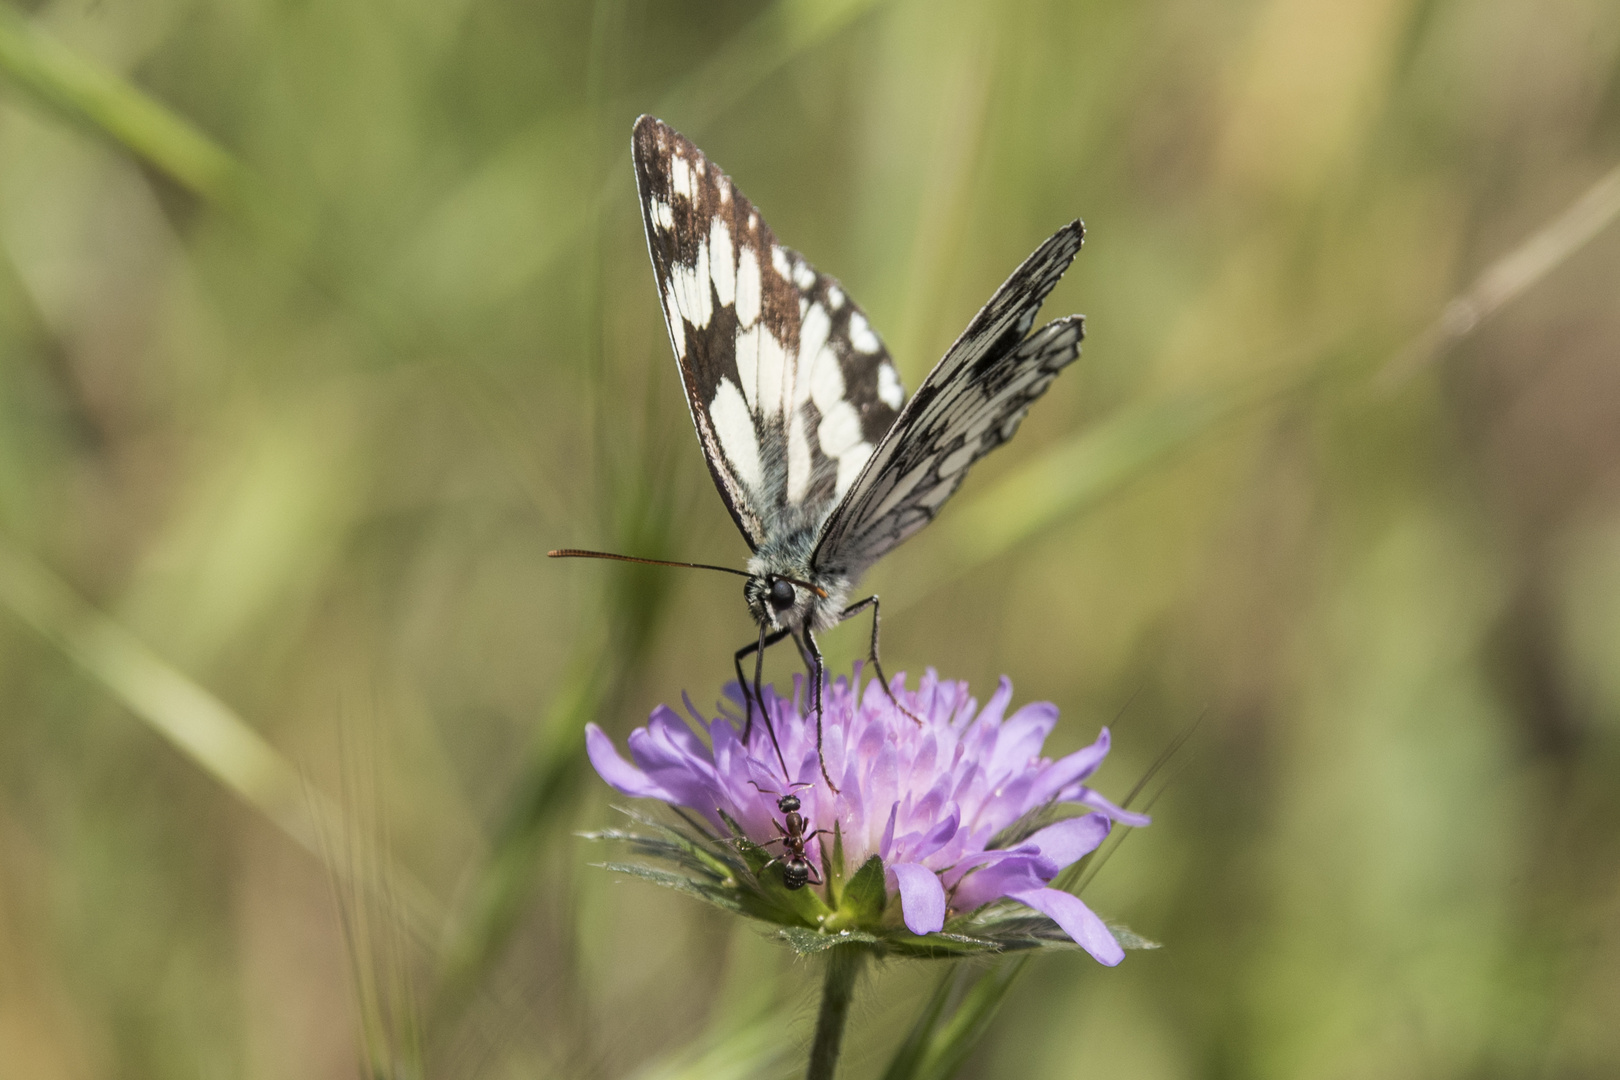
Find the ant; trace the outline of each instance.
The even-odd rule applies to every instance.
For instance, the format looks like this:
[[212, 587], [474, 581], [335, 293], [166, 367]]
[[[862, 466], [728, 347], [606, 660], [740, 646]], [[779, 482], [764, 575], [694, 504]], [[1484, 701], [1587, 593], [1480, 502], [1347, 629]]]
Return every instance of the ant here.
[[[761, 847], [776, 843], [783, 844], [783, 853], [765, 864], [764, 869], [781, 862], [783, 883], [788, 890], [798, 890], [808, 884], [821, 885], [822, 879], [806, 856], [806, 842], [828, 831], [822, 828], [809, 833], [805, 831], [809, 823], [800, 813], [801, 803], [798, 797], [790, 792], [785, 794], [767, 790], [750, 781], [763, 794], [778, 795], [777, 806], [786, 819], [785, 825], [773, 819], [773, 823], [782, 835], [765, 842]], [[814, 786], [809, 783], [794, 786]]]

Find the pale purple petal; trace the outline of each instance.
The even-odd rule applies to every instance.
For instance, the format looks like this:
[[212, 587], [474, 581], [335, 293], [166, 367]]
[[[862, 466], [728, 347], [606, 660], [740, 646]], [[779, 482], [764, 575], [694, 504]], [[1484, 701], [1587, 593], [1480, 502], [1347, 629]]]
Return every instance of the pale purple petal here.
[[710, 770], [704, 767], [705, 763], [692, 761], [674, 752], [646, 728], [633, 730], [628, 740], [632, 758], [653, 783], [658, 785], [665, 794], [654, 796], [679, 805], [710, 811]]
[[1059, 797], [1065, 801], [1075, 801], [1092, 808], [1123, 824], [1135, 827], [1144, 827], [1151, 824], [1151, 818], [1146, 815], [1126, 810], [1113, 803], [1092, 789], [1080, 786], [1074, 795], [1063, 795]]
[[1124, 959], [1124, 951], [1102, 920], [1077, 897], [1061, 890], [1042, 888], [1011, 894], [1012, 898], [1052, 918], [1073, 940], [1104, 965], [1115, 966]]
[[[979, 712], [979, 719], [999, 727], [1002, 726], [1006, 708], [1012, 699], [1013, 687], [1010, 678], [1002, 676], [994, 693]], [[1056, 711], [1053, 706], [1054, 717]]]
[[948, 779], [948, 775], [941, 775], [936, 767], [937, 749], [937, 739], [932, 732], [926, 731], [911, 764], [911, 774], [918, 786], [925, 786], [934, 778], [934, 790], [943, 790]]
[[640, 798], [656, 798], [668, 801], [670, 794], [640, 770], [623, 759], [605, 732], [596, 723], [588, 723], [586, 727], [587, 754], [593, 766], [604, 781], [625, 795]]
[[[671, 768], [686, 772], [697, 772], [704, 765], [712, 763], [712, 754], [667, 707], [660, 706], [653, 714], [647, 727], [635, 729], [627, 740], [633, 757], [638, 765], [650, 773], [663, 768]], [[689, 739], [679, 738], [682, 731]]]
[[1061, 869], [1070, 865], [1097, 848], [1110, 832], [1111, 822], [1103, 815], [1094, 813], [1061, 821], [1038, 831], [1029, 837], [1025, 843], [1038, 848], [1041, 854], [1052, 861]]
[[[1049, 703], [1037, 703], [1025, 706], [1003, 723], [990, 766], [991, 773], [1002, 774], [1027, 767], [1033, 759], [1037, 759], [1046, 738], [1055, 725], [1059, 715], [1057, 707]], [[1004, 680], [1003, 684], [1010, 696], [1010, 682]]]
[[1009, 825], [1045, 801], [1044, 797], [1038, 800], [1031, 797], [1037, 778], [1035, 774], [1026, 774], [997, 787], [997, 792], [987, 799], [978, 817], [979, 821], [996, 831]]
[[964, 878], [954, 893], [958, 910], [969, 911], [1013, 892], [1043, 888], [1060, 870], [1054, 863], [1036, 853], [1010, 856], [993, 865], [982, 868]]
[[982, 850], [963, 856], [942, 873], [942, 880], [948, 889], [954, 889], [965, 875], [978, 867], [994, 865], [1011, 857], [1039, 854], [1033, 850], [1021, 849], [1012, 850]]
[[1091, 775], [1107, 755], [1110, 747], [1110, 735], [1107, 728], [1103, 728], [1098, 738], [1094, 743], [1055, 762], [1045, 771], [1035, 789], [1032, 801], [1036, 804], [1042, 803], [1056, 795], [1063, 789]]
[[901, 900], [904, 923], [913, 934], [922, 935], [939, 931], [943, 927], [946, 905], [944, 890], [936, 874], [917, 863], [896, 863], [890, 869], [894, 872]]
[[659, 706], [650, 716], [648, 728], [669, 742], [677, 751], [695, 759], [711, 759], [711, 753], [681, 716], [666, 706]]
[[959, 827], [960, 813], [953, 808], [954, 812], [925, 832], [914, 832], [897, 839], [890, 847], [895, 856], [910, 861], [920, 862], [937, 852], [955, 837]]

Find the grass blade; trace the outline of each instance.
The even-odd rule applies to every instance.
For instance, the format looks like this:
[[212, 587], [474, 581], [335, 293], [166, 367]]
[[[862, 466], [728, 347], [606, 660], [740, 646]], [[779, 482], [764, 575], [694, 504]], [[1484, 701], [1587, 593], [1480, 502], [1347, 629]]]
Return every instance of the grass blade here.
[[882, 1080], [946, 1080], [956, 1074], [988, 1030], [1014, 981], [1024, 969], [1028, 958], [1022, 957], [996, 963], [973, 979], [953, 1007], [946, 1008], [953, 982], [962, 982], [965, 968], [947, 975], [921, 1014], [917, 1023], [884, 1072]]
[[240, 194], [249, 176], [233, 157], [192, 124], [111, 71], [68, 48], [9, 5], [0, 3], [0, 69], [13, 83], [50, 108], [76, 122], [104, 134], [194, 193], [216, 200], [228, 200]]
[[[298, 770], [230, 707], [166, 661], [123, 626], [93, 607], [56, 575], [5, 540], [0, 540], [0, 603], [73, 660], [138, 717], [206, 772], [320, 860], [334, 876], [376, 890], [380, 885], [348, 862], [332, 858], [329, 839], [342, 832], [342, 816], [328, 798], [310, 789]], [[396, 871], [386, 885], [396, 896], [408, 930], [425, 940], [433, 940], [440, 922], [439, 905], [421, 883]]]

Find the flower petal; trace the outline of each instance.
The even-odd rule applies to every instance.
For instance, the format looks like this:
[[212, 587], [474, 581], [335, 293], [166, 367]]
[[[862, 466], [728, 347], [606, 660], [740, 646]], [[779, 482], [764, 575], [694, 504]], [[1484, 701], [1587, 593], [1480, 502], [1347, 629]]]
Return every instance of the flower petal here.
[[972, 910], [1001, 897], [1024, 891], [1042, 889], [1058, 872], [1058, 867], [1050, 860], [1038, 854], [1013, 854], [993, 865], [984, 867], [964, 877], [956, 888], [955, 898], [958, 909], [964, 911]]
[[959, 808], [953, 804], [948, 815], [920, 840], [917, 846], [917, 858], [924, 858], [938, 850], [954, 837], [959, 827], [961, 814]]
[[621, 757], [609, 736], [596, 723], [587, 723], [586, 729], [587, 754], [593, 766], [604, 781], [625, 795], [641, 798], [669, 799], [670, 794], [639, 769], [627, 762]]
[[1080, 786], [1071, 794], [1066, 793], [1060, 796], [1061, 801], [1075, 801], [1092, 808], [1123, 824], [1135, 827], [1144, 827], [1151, 824], [1151, 818], [1144, 814], [1133, 812], [1123, 809], [1090, 788]]
[[706, 761], [696, 760], [684, 754], [667, 740], [647, 728], [638, 728], [633, 731], [627, 740], [632, 758], [651, 782], [663, 792], [655, 797], [707, 813], [714, 809], [713, 765]]
[[947, 870], [942, 872], [942, 878], [948, 888], [953, 888], [968, 873], [978, 867], [995, 864], [1015, 856], [1039, 855], [1031, 849], [1021, 848], [1009, 850], [999, 849], [985, 850], [981, 849], [960, 858]]
[[[1021, 708], [1002, 724], [990, 768], [992, 774], [1000, 776], [1028, 767], [1031, 761], [1038, 758], [1045, 740], [1055, 725], [1059, 715], [1057, 707], [1050, 703], [1042, 702], [1027, 705]], [[1003, 684], [1010, 691], [1010, 683], [1004, 679]], [[999, 690], [993, 703], [1001, 697]]]
[[939, 931], [943, 926], [946, 907], [945, 892], [937, 876], [919, 863], [896, 863], [891, 868], [895, 875], [902, 905], [902, 912], [905, 924], [912, 933], [922, 935]]
[[953, 804], [949, 815], [935, 824], [926, 832], [913, 832], [893, 840], [887, 847], [886, 858], [892, 853], [896, 858], [903, 858], [907, 861], [920, 862], [937, 852], [956, 836], [960, 821], [960, 810]]
[[661, 705], [654, 710], [649, 718], [648, 729], [681, 753], [695, 759], [713, 760], [711, 751], [693, 731], [684, 718], [668, 707]]
[[1094, 813], [1061, 821], [1037, 831], [1024, 842], [1039, 849], [1041, 854], [1056, 863], [1060, 869], [1070, 865], [1095, 849], [1109, 834], [1111, 823], [1103, 814]]
[[1100, 918], [1075, 895], [1056, 889], [1042, 888], [1010, 894], [1012, 898], [1051, 917], [1073, 940], [1104, 965], [1115, 966], [1124, 959], [1124, 950]]
[[1110, 732], [1105, 726], [1093, 744], [1060, 759], [1045, 770], [1032, 793], [1031, 804], [1037, 805], [1055, 796], [1063, 789], [1087, 777], [1098, 768], [1108, 754], [1110, 746]]
[[979, 713], [978, 719], [997, 727], [1002, 726], [1006, 708], [1012, 699], [1013, 689], [1011, 679], [1003, 674], [999, 682], [997, 689]]

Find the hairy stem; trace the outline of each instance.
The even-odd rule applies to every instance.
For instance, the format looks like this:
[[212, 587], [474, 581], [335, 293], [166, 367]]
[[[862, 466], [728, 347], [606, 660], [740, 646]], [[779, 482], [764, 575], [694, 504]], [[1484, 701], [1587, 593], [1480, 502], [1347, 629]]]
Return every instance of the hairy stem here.
[[806, 1080], [833, 1080], [840, 1051], [845, 1024], [853, 997], [856, 979], [869, 951], [859, 944], [833, 947], [827, 951], [827, 964], [820, 1007]]

